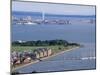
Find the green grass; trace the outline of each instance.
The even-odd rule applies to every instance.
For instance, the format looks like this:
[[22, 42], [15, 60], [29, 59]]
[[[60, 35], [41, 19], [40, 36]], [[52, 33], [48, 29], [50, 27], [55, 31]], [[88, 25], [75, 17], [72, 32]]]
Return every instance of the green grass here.
[[70, 46], [65, 47], [61, 45], [57, 45], [55, 46], [12, 46], [11, 49], [13, 51], [19, 51], [17, 52], [28, 51], [26, 50], [31, 51], [32, 51], [38, 48], [48, 48], [52, 49], [52, 50], [54, 53], [57, 52], [65, 50], [66, 50], [74, 47]]

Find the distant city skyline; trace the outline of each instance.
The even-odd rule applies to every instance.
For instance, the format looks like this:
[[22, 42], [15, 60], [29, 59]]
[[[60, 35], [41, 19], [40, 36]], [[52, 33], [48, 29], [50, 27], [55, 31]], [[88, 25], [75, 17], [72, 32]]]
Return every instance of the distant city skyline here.
[[65, 4], [59, 4], [49, 3], [45, 3], [31, 2], [22, 2], [18, 1], [20, 2], [16, 1], [13, 1], [12, 4], [12, 11], [16, 11], [31, 12], [43, 12], [51, 14], [55, 14], [66, 15], [95, 15], [95, 6], [84, 6], [86, 5], [82, 6], [84, 5], [79, 5]]

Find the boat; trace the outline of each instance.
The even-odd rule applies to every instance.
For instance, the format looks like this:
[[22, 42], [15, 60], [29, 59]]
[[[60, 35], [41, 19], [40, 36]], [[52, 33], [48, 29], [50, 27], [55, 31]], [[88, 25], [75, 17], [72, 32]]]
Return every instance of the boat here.
[[81, 58], [81, 60], [87, 60], [96, 59], [96, 57], [85, 57]]
[[27, 21], [29, 22], [24, 23], [24, 25], [36, 25], [38, 24], [33, 22]]

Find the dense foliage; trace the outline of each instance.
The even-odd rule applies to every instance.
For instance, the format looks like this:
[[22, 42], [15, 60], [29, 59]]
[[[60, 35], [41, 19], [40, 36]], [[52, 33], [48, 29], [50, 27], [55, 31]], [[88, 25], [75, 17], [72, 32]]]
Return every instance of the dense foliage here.
[[68, 41], [64, 40], [49, 40], [41, 41], [43, 40], [38, 40], [36, 41], [23, 41], [25, 42], [21, 41], [23, 42], [16, 41], [12, 42], [12, 45], [15, 46], [48, 46], [61, 45], [65, 46], [72, 45], [80, 45], [76, 43], [69, 43]]

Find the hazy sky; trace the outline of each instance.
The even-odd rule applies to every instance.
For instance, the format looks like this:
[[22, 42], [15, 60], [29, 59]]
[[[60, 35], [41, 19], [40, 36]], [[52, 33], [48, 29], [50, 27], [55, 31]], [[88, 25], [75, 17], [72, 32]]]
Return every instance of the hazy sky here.
[[58, 14], [71, 15], [95, 15], [95, 6], [84, 6], [76, 5], [62, 4], [55, 4], [43, 3], [29, 2], [19, 2], [13, 1], [12, 4], [12, 11], [21, 11], [36, 12], [42, 12], [54, 14]]

